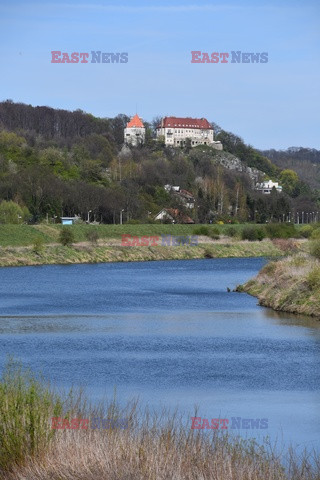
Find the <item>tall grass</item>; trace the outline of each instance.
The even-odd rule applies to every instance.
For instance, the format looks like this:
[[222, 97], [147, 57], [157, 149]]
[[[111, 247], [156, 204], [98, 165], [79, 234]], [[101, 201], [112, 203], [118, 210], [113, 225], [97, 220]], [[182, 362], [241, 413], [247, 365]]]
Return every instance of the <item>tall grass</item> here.
[[9, 360], [2, 377], [0, 384], [0, 470], [9, 470], [14, 465], [23, 462], [26, 457], [40, 454], [50, 442], [54, 432], [48, 428], [48, 418], [61, 414], [62, 410], [62, 405], [60, 399], [51, 392], [49, 388], [40, 382], [32, 375], [30, 371], [23, 369], [19, 363]]
[[[0, 478], [8, 480], [113, 480], [123, 479], [178, 480], [315, 480], [319, 478], [320, 466], [317, 456], [311, 458], [306, 452], [300, 459], [291, 451], [286, 456], [277, 454], [268, 441], [260, 445], [254, 440], [233, 437], [218, 431], [191, 430], [191, 419], [180, 416], [178, 412], [163, 411], [157, 414], [147, 409], [140, 409], [136, 402], [130, 402], [123, 408], [119, 406], [115, 396], [108, 402], [92, 407], [83, 393], [71, 391], [60, 398], [17, 364], [9, 363], [0, 384], [1, 450]], [[53, 415], [65, 418], [92, 418], [97, 416], [114, 419], [128, 417], [128, 429], [115, 428], [79, 430], [50, 430], [50, 419]]]

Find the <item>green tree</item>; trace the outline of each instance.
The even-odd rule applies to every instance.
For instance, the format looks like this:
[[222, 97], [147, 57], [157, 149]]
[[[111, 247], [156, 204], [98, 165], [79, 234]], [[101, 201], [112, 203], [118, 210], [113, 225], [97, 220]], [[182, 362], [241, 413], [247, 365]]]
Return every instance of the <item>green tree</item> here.
[[3, 200], [0, 204], [0, 223], [5, 224], [17, 224], [22, 223], [28, 219], [30, 215], [30, 213], [27, 207], [21, 207], [16, 203], [12, 201], [7, 201]]
[[299, 178], [296, 172], [292, 170], [288, 169], [281, 171], [280, 178], [280, 182], [283, 188], [283, 191], [289, 195], [292, 195], [299, 182]]

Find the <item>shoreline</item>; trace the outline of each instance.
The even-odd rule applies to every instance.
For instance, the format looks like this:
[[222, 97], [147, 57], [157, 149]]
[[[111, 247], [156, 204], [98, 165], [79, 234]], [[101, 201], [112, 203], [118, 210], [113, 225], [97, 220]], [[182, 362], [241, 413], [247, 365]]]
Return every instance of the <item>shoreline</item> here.
[[269, 263], [261, 269], [257, 276], [242, 285], [237, 286], [236, 291], [242, 293], [247, 293], [259, 299], [259, 305], [266, 307], [271, 308], [275, 311], [285, 312], [300, 315], [307, 315], [320, 320], [320, 286], [318, 277], [319, 273], [320, 262], [306, 253], [301, 252], [295, 255]]
[[18, 247], [0, 247], [0, 267], [50, 265], [90, 264], [116, 262], [172, 260], [180, 260], [212, 258], [280, 257], [286, 253], [268, 239], [261, 242], [237, 241], [230, 242], [226, 241], [214, 241], [207, 243], [200, 243], [196, 246], [156, 246], [126, 247], [118, 244], [100, 243], [93, 245], [88, 242], [84, 242], [65, 247], [58, 244], [43, 245], [40, 252], [36, 253], [32, 246]]

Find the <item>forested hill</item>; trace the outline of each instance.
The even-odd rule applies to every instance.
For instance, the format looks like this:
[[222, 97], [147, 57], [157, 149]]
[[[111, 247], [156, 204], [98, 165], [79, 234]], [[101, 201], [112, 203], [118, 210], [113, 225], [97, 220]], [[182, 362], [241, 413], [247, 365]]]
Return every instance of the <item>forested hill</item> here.
[[[149, 221], [163, 208], [176, 208], [192, 217], [197, 222], [222, 221], [265, 221], [269, 219], [283, 219], [294, 209], [315, 210], [317, 197], [310, 189], [292, 170], [284, 170], [254, 148], [245, 144], [241, 138], [216, 127], [216, 139], [221, 140], [224, 148], [223, 153], [204, 145], [193, 148], [167, 148], [154, 134], [155, 121], [150, 124], [146, 122], [146, 142], [143, 147], [123, 148], [123, 130], [130, 117], [124, 114], [111, 118], [97, 118], [80, 110], [72, 112], [45, 107], [39, 107], [6, 101], [0, 104], [0, 201], [11, 202], [27, 211], [23, 218], [31, 218], [35, 221], [67, 215], [80, 214], [84, 220], [91, 214], [90, 218], [105, 222], [118, 222], [122, 210], [124, 221]], [[254, 188], [256, 181], [265, 177], [284, 183], [284, 194], [267, 196], [259, 194]], [[192, 210], [186, 208], [183, 198], [168, 192], [164, 188], [166, 184], [177, 185], [194, 195], [196, 208]], [[0, 211], [0, 223], [9, 218], [16, 219], [22, 215], [6, 213], [1, 217]]]
[[292, 147], [285, 150], [270, 150], [262, 151], [261, 153], [271, 159], [273, 163], [282, 169], [291, 169], [297, 172], [300, 178], [307, 183], [313, 188], [320, 189], [320, 151], [312, 148]]
[[104, 135], [110, 142], [120, 146], [123, 142], [123, 128], [130, 119], [125, 115], [119, 115], [112, 119], [104, 119], [98, 118], [79, 109], [73, 112], [65, 110], [52, 108], [45, 106], [37, 106], [35, 107], [21, 103], [15, 103], [8, 100], [4, 102], [0, 102], [0, 128], [16, 132], [22, 131], [28, 133], [28, 139], [32, 142], [36, 135], [40, 135], [46, 140], [54, 139], [60, 145], [69, 144], [78, 137], [83, 137], [94, 134]]

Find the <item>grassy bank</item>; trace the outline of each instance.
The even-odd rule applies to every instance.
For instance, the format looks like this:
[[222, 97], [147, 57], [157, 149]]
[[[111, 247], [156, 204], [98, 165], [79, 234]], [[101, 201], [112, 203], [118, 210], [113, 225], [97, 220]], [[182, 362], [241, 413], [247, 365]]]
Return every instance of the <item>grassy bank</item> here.
[[48, 245], [43, 245], [37, 253], [32, 246], [18, 247], [8, 247], [0, 248], [0, 266], [25, 266], [51, 264], [68, 264], [113, 262], [136, 261], [173, 260], [208, 258], [265, 256], [270, 257], [283, 255], [281, 248], [267, 239], [261, 242], [232, 241], [212, 241], [193, 246], [152, 246], [130, 247], [121, 246], [119, 243], [111, 244], [100, 242], [95, 246], [87, 242], [70, 246], [62, 246], [58, 244]]
[[[177, 413], [165, 411], [158, 415], [145, 409], [141, 410], [135, 400], [120, 408], [115, 398], [93, 407], [81, 393], [70, 392], [64, 395], [58, 395], [19, 366], [11, 362], [0, 382], [0, 478], [4, 480], [117, 480], [121, 479], [140, 480], [234, 480], [318, 480], [320, 472], [319, 459], [306, 453], [299, 457], [292, 453], [277, 455], [274, 448], [268, 443], [258, 444], [252, 439], [245, 440], [224, 433], [220, 430], [191, 430], [191, 417], [183, 418]], [[52, 416], [64, 419], [89, 419], [87, 429], [52, 430]], [[110, 423], [103, 428], [92, 428], [92, 418], [109, 419]], [[119, 418], [127, 420], [126, 428], [117, 427]]]
[[[238, 291], [243, 291], [258, 297], [260, 304], [280, 311], [284, 311], [293, 313], [311, 315], [320, 318], [320, 261], [318, 257], [320, 248], [310, 242], [306, 247], [304, 252], [300, 252], [280, 260], [271, 262], [264, 267], [254, 279], [250, 280], [245, 284], [238, 287]], [[315, 254], [310, 254], [314, 247]], [[318, 247], [318, 255], [316, 253]]]
[[[307, 227], [301, 227], [297, 226], [289, 228], [284, 224], [272, 224], [272, 226], [265, 226], [254, 224], [245, 224], [223, 225], [217, 224], [213, 225], [151, 224], [97, 225], [80, 224], [68, 226], [74, 237], [76, 243], [86, 241], [91, 232], [95, 231], [101, 240], [116, 239], [120, 239], [122, 234], [131, 234], [132, 236], [155, 235], [197, 235], [217, 235], [240, 239], [244, 231], [250, 229], [251, 233], [264, 231], [264, 235], [272, 239], [281, 236], [284, 238], [299, 236], [301, 231]], [[48, 224], [45, 223], [37, 225], [30, 225], [22, 224], [18, 225], [8, 224], [0, 224], [0, 247], [13, 246], [25, 246], [32, 245], [36, 240], [40, 238], [47, 244], [58, 242], [60, 232], [63, 227], [61, 224]], [[251, 235], [246, 239], [253, 240], [261, 240]], [[318, 225], [313, 225], [314, 229]], [[308, 228], [313, 229], [310, 225]]]

